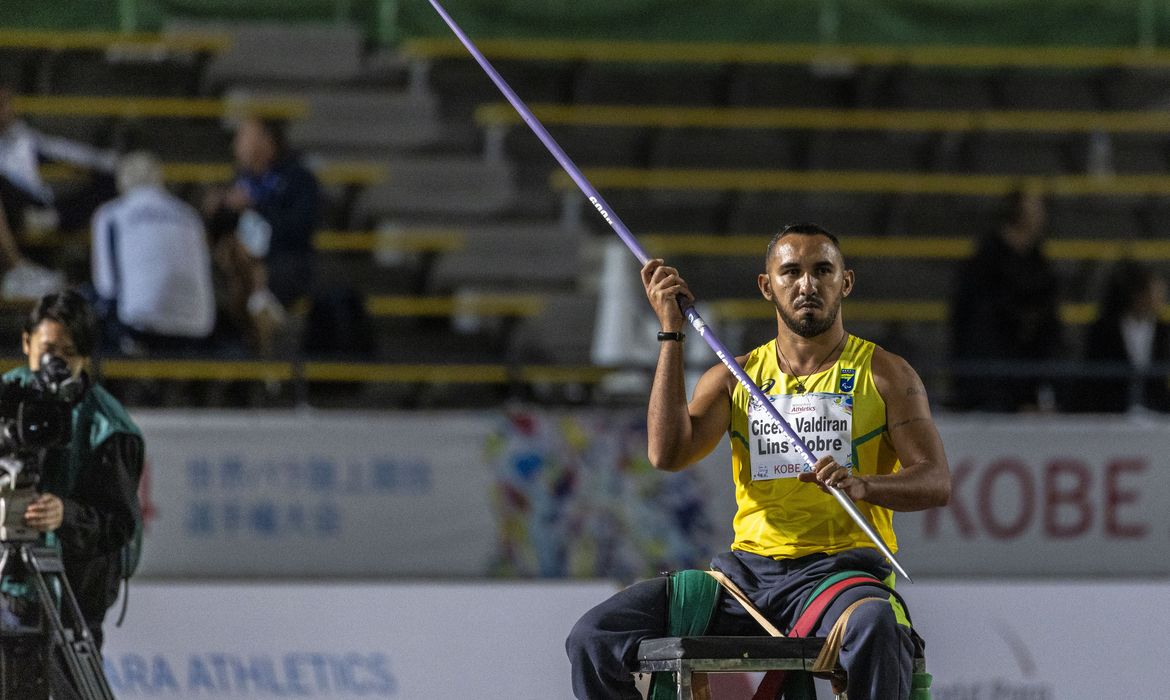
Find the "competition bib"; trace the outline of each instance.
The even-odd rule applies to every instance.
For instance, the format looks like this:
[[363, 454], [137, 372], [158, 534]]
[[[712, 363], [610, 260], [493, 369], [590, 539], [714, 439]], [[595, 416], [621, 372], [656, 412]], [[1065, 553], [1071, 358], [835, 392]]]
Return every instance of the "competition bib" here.
[[[829, 453], [840, 464], [851, 470], [853, 397], [847, 394], [813, 393], [800, 395], [775, 395], [768, 398], [817, 459]], [[784, 433], [781, 427], [759, 402], [753, 399], [749, 401], [748, 422], [748, 438], [752, 481], [759, 481], [794, 477], [811, 469], [797, 448]]]

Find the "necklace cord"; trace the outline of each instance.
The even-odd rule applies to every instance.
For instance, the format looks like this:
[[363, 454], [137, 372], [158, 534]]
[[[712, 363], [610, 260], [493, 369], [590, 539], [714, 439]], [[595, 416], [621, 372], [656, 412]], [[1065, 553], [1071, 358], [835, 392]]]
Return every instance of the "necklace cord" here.
[[783, 353], [778, 341], [776, 346], [781, 358], [787, 366], [790, 374], [796, 378], [797, 387], [797, 391], [802, 394], [807, 394], [806, 383], [832, 355], [842, 348], [849, 334], [846, 331], [839, 342], [815, 365], [813, 370], [802, 379], [796, 372], [792, 364]]

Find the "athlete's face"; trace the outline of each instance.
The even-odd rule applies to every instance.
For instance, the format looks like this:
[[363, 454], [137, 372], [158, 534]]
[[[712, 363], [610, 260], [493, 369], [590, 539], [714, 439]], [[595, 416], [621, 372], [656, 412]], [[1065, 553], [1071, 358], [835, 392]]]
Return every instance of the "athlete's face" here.
[[842, 255], [829, 239], [821, 235], [790, 234], [777, 241], [768, 260], [766, 273], [759, 276], [758, 281], [762, 295], [774, 304], [782, 320], [790, 330], [805, 338], [815, 337], [832, 328], [839, 316], [842, 299], [852, 291], [854, 278], [853, 271], [845, 269]]

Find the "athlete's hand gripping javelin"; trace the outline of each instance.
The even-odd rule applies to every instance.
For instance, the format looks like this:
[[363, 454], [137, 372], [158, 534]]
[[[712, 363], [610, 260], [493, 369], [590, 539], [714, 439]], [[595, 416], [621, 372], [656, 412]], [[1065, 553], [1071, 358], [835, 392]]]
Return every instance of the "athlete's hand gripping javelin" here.
[[686, 283], [679, 274], [677, 269], [666, 265], [663, 259], [651, 259], [641, 270], [641, 278], [649, 301], [659, 321], [661, 330], [669, 332], [681, 331], [688, 325], [681, 311], [682, 306], [694, 304], [694, 297]]
[[856, 501], [866, 500], [867, 484], [863, 479], [854, 477], [849, 469], [837, 463], [832, 455], [824, 455], [817, 460], [811, 471], [798, 475], [799, 481], [807, 483], [816, 483], [826, 494], [831, 494], [829, 487], [838, 489], [846, 494], [851, 500]]

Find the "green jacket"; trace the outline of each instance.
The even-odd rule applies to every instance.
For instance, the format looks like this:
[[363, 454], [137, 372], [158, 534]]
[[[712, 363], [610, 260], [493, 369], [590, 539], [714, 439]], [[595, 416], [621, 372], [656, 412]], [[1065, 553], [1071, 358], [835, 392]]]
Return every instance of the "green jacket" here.
[[[116, 599], [118, 582], [136, 566], [141, 533], [141, 515], [137, 492], [143, 466], [143, 435], [118, 401], [103, 388], [95, 383], [72, 411], [72, 439], [67, 446], [47, 450], [41, 472], [40, 491], [58, 496], [64, 504], [63, 523], [46, 541], [60, 546], [67, 576], [88, 621], [100, 623], [105, 611]], [[16, 380], [27, 386], [33, 374], [27, 367], [20, 367], [3, 375], [4, 382]]]

